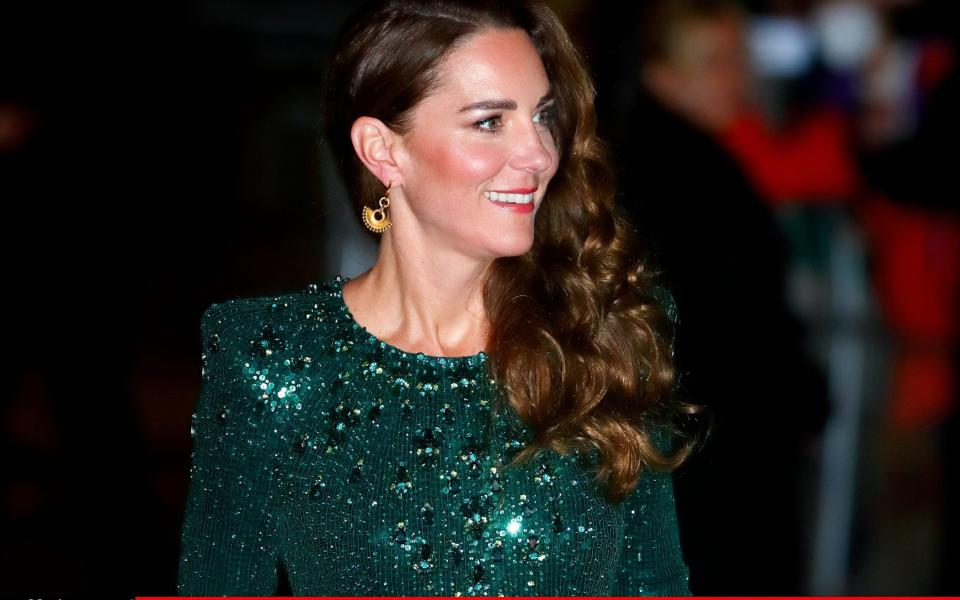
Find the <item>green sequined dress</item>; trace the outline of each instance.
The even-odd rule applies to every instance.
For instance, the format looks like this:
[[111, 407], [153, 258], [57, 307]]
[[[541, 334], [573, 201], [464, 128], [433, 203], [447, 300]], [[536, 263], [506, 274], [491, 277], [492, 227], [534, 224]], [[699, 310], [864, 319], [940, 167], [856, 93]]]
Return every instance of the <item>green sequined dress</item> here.
[[526, 465], [508, 466], [508, 458], [528, 440], [529, 433], [512, 410], [492, 410], [499, 389], [486, 371], [488, 356], [438, 357], [404, 352], [375, 338], [354, 320], [342, 299], [343, 278], [339, 277], [284, 295], [234, 299], [208, 307], [201, 321], [203, 348], [202, 389], [192, 423], [193, 451], [179, 562], [178, 591], [181, 595], [269, 595], [276, 592], [282, 568], [295, 595], [379, 595], [464, 596], [689, 595], [687, 568], [680, 550], [671, 475], [645, 472], [633, 493], [618, 506], [607, 502], [591, 477], [584, 456], [544, 453]]

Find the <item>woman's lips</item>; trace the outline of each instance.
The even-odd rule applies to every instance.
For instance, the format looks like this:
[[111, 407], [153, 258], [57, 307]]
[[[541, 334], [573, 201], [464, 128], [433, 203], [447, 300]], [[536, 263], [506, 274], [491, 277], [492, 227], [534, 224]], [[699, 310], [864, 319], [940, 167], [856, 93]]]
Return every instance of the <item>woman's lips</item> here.
[[535, 201], [533, 201], [526, 203], [502, 202], [488, 199], [488, 201], [505, 210], [510, 210], [522, 214], [528, 214], [534, 211]]

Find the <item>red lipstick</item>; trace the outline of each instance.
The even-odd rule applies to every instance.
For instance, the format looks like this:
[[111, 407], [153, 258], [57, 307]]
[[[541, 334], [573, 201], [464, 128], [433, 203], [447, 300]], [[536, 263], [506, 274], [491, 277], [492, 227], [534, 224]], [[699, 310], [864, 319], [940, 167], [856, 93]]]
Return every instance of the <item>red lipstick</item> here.
[[496, 205], [505, 210], [513, 211], [518, 213], [525, 214], [532, 213], [534, 209], [534, 203], [532, 202], [524, 204], [516, 203], [506, 203], [493, 201]]

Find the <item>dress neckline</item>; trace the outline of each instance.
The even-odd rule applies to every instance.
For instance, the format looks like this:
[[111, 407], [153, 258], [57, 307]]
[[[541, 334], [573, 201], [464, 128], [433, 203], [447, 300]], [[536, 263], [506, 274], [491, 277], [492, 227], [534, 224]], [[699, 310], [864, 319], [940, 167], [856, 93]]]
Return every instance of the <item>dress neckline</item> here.
[[332, 281], [335, 296], [338, 301], [338, 307], [343, 317], [351, 324], [353, 329], [360, 334], [361, 341], [380, 348], [407, 361], [418, 363], [424, 363], [439, 367], [449, 366], [454, 367], [465, 365], [478, 366], [487, 361], [489, 357], [487, 353], [483, 351], [473, 355], [465, 356], [436, 356], [419, 352], [415, 353], [402, 350], [380, 339], [371, 333], [356, 320], [343, 298], [343, 285], [353, 278], [337, 275]]

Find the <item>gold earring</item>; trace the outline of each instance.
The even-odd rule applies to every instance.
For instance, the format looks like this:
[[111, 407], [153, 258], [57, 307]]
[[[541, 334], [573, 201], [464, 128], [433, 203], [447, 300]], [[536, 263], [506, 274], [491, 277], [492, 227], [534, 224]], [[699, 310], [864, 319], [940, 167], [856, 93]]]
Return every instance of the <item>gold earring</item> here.
[[390, 204], [389, 196], [392, 186], [392, 181], [386, 191], [384, 196], [379, 199], [379, 209], [372, 209], [364, 205], [362, 212], [362, 219], [365, 226], [374, 233], [382, 233], [388, 229], [392, 224], [386, 211]]

